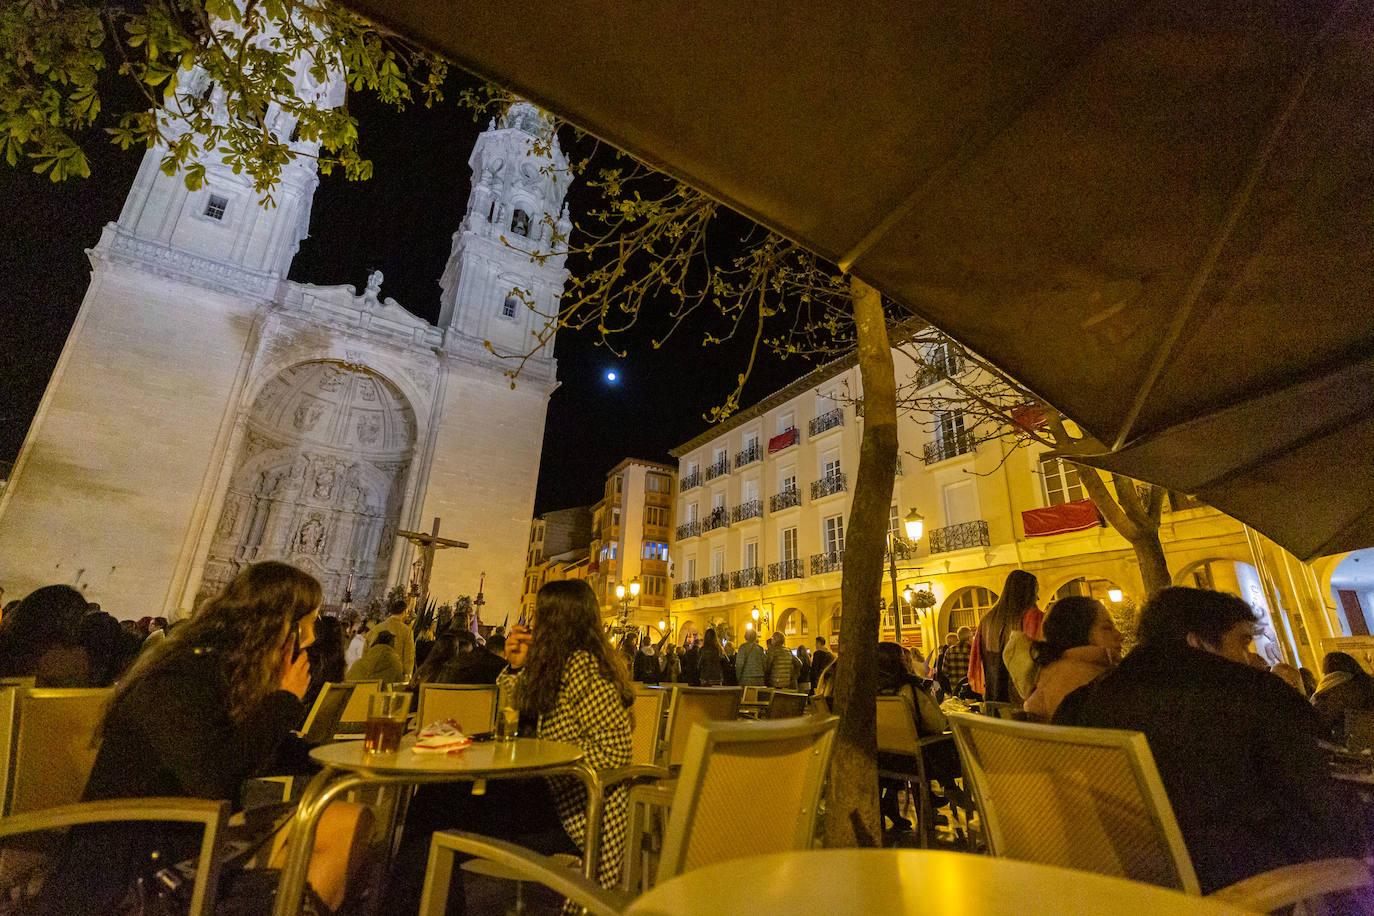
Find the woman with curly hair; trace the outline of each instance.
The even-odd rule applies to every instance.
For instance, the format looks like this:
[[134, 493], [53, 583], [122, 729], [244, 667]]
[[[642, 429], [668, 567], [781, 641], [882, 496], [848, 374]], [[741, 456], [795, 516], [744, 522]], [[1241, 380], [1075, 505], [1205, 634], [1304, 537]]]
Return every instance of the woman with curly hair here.
[[[248, 566], [219, 594], [157, 646], [142, 655], [116, 687], [100, 728], [101, 742], [82, 800], [181, 796], [238, 802], [241, 784], [293, 752], [298, 765], [303, 747], [290, 732], [301, 719], [310, 675], [307, 653], [321, 599], [321, 584], [311, 576], [284, 563], [268, 562]], [[198, 840], [173, 827], [137, 822], [72, 830], [61, 864], [42, 890], [42, 913], [111, 913], [155, 851], [162, 865], [193, 854]], [[308, 878], [317, 903], [333, 910], [340, 905], [367, 827], [364, 811], [353, 805], [335, 805], [326, 812], [317, 835]], [[243, 838], [265, 845], [272, 837], [272, 819], [259, 832]]]
[[[509, 667], [499, 681], [512, 688], [523, 719], [533, 721], [535, 736], [575, 743], [584, 751], [585, 761], [599, 771], [628, 765], [631, 751], [631, 715], [635, 691], [621, 653], [612, 647], [602, 627], [600, 606], [591, 587], [583, 580], [547, 582], [538, 592], [531, 628], [516, 626], [505, 643]], [[605, 801], [598, 879], [604, 888], [614, 887], [619, 877], [627, 823], [626, 790], [623, 785], [610, 793]], [[573, 845], [582, 847], [586, 824], [585, 787], [575, 779], [565, 778], [549, 780], [561, 824]]]
[[[584, 752], [584, 761], [599, 770], [627, 766], [631, 757], [631, 707], [635, 693], [625, 656], [608, 640], [595, 594], [584, 580], [547, 582], [539, 591], [529, 626], [514, 626], [505, 643], [508, 666], [498, 677], [498, 684], [512, 695], [521, 713], [521, 735], [576, 743]], [[401, 846], [394, 861], [392, 879], [385, 898], [392, 913], [416, 911], [432, 832], [457, 825], [463, 830], [507, 840], [542, 854], [581, 853], [585, 837], [586, 801], [584, 784], [572, 778], [491, 781], [482, 796], [473, 796], [462, 786], [421, 786], [408, 810]], [[623, 785], [609, 794], [604, 805], [598, 878], [603, 887], [614, 887], [619, 877], [627, 825], [626, 789]], [[454, 869], [446, 912], [464, 912], [462, 871]]]

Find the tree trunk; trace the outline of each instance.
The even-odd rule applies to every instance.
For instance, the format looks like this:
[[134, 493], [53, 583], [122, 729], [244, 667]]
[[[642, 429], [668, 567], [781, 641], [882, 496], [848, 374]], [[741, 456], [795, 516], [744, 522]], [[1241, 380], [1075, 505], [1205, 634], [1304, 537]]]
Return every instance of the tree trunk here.
[[1172, 580], [1160, 539], [1158, 525], [1152, 527], [1144, 527], [1131, 542], [1141, 574], [1147, 597], [1172, 584]]
[[876, 658], [879, 633], [879, 600], [883, 578], [886, 536], [896, 461], [896, 397], [895, 374], [880, 295], [863, 281], [850, 278], [865, 409], [859, 464], [847, 527], [842, 579], [842, 614], [834, 697], [835, 711], [840, 720], [830, 774], [825, 831], [826, 847], [879, 846], [881, 841], [876, 754]]

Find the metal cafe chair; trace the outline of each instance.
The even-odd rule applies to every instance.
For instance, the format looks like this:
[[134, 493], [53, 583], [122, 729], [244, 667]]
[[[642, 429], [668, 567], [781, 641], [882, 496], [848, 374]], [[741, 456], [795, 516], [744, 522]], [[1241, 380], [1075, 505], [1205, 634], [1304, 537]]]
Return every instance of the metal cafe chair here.
[[[660, 882], [687, 871], [740, 856], [812, 848], [817, 810], [828, 766], [838, 720], [833, 717], [800, 717], [772, 722], [714, 722], [694, 724], [673, 797], [656, 878]], [[420, 909], [421, 916], [440, 916], [445, 905], [455, 855], [463, 854], [498, 862], [527, 879], [543, 884], [596, 916], [624, 913], [638, 889], [606, 890], [551, 857], [540, 856], [514, 844], [472, 834], [446, 831], [434, 834]], [[749, 830], [720, 830], [721, 823], [735, 823], [741, 810], [750, 810]], [[768, 785], [769, 791], [760, 794], [759, 785]]]
[[[990, 854], [1131, 879], [1200, 895], [1199, 882], [1145, 736], [1137, 732], [1057, 726], [957, 714], [949, 718], [979, 809]], [[1285, 866], [1242, 880], [1207, 896], [1255, 912], [1270, 912], [1335, 892], [1370, 889], [1370, 874], [1361, 860], [1336, 858]]]

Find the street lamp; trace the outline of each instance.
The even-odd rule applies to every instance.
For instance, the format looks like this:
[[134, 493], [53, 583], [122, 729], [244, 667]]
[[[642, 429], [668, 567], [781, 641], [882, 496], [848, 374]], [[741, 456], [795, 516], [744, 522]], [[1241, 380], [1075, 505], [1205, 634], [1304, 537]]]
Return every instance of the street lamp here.
[[625, 584], [618, 584], [615, 590], [617, 597], [621, 603], [621, 610], [622, 626], [626, 625], [628, 621], [628, 607], [631, 600], [636, 599], [640, 591], [640, 584], [637, 577], [629, 583], [628, 590]]
[[1107, 594], [1110, 602], [1115, 603], [1121, 603], [1123, 599], [1124, 595], [1123, 591], [1118, 588], [1113, 588], [1108, 590]]
[[[898, 590], [896, 558], [896, 541], [899, 536], [895, 531], [890, 533], [889, 567], [892, 598], [892, 610], [894, 622], [894, 631], [896, 642], [902, 644], [901, 628], [901, 609]], [[904, 519], [904, 526], [907, 538], [911, 543], [913, 554], [923, 533], [924, 518], [913, 508]], [[907, 598], [909, 602], [912, 590], [907, 588]]]
[[660, 619], [658, 623], [658, 628], [661, 634], [666, 635], [670, 635], [676, 628], [676, 618], [670, 615], [665, 619]]

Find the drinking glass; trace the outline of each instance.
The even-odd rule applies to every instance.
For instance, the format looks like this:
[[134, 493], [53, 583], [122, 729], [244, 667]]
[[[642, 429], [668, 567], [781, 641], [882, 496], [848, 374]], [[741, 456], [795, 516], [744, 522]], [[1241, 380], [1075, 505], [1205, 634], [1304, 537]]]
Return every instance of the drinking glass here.
[[499, 690], [495, 726], [495, 740], [499, 742], [513, 741], [519, 735], [519, 713], [514, 704], [514, 699], [510, 687], [502, 686]]
[[401, 735], [404, 731], [410, 703], [410, 694], [402, 692], [382, 692], [370, 696], [364, 741], [364, 750], [368, 753], [395, 753], [399, 748]]

